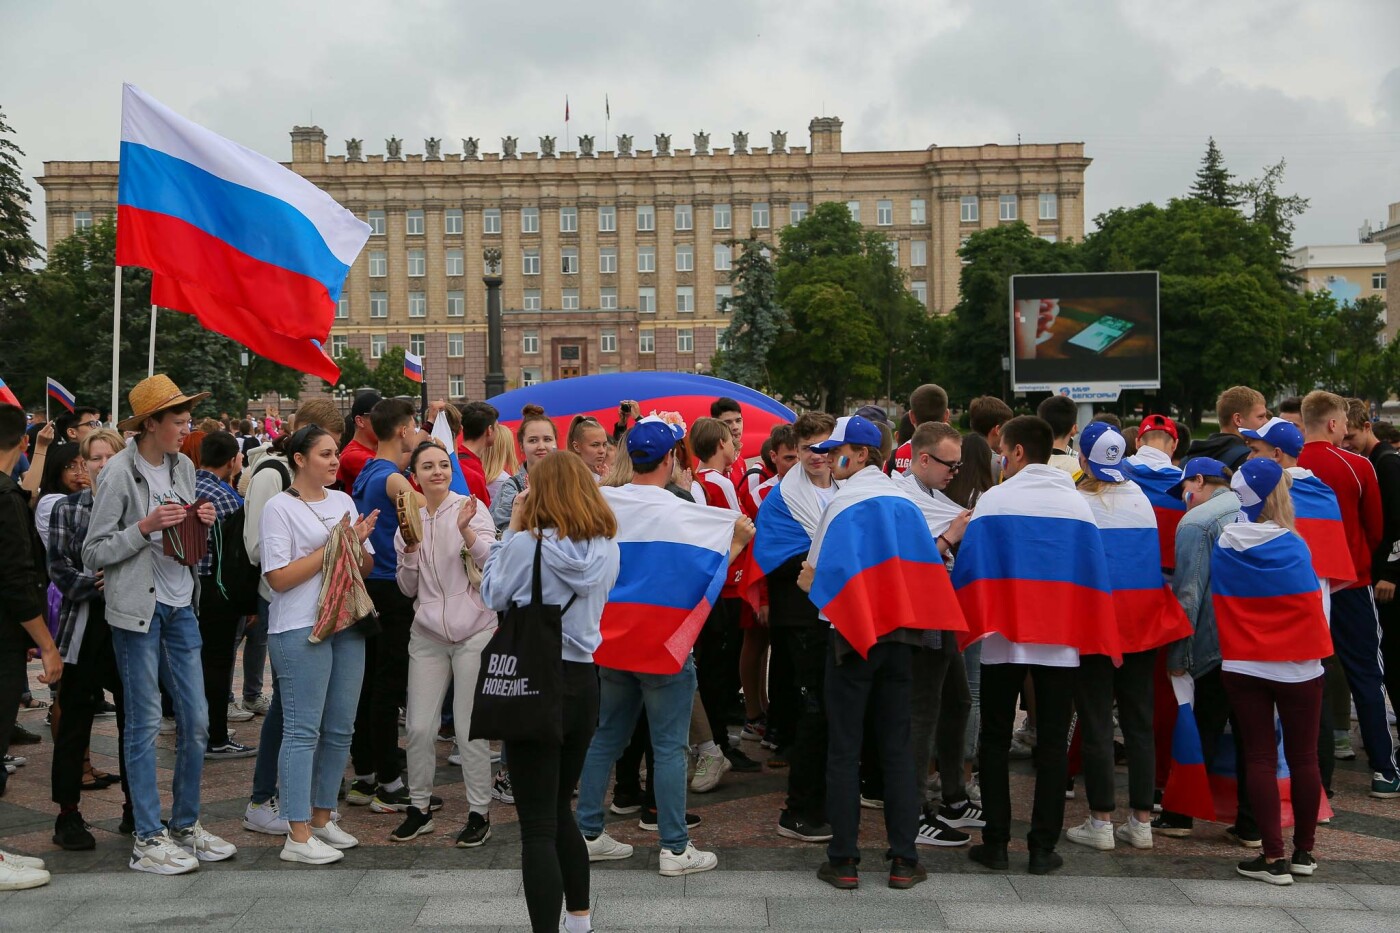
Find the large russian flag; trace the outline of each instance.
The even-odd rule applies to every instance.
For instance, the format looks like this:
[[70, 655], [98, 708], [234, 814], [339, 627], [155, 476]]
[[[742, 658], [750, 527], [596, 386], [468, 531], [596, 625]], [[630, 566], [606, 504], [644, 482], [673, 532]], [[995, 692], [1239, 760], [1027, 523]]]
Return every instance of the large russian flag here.
[[1100, 654], [1121, 659], [1120, 640], [1102, 539], [1089, 508], [1065, 472], [1035, 464], [981, 494], [957, 555], [952, 578], [969, 625], [968, 635], [959, 641], [964, 646], [995, 632], [1013, 643], [1074, 646], [1081, 654]]
[[899, 628], [964, 632], [968, 628], [941, 557], [919, 509], [878, 467], [869, 467], [844, 482], [824, 514], [807, 559], [816, 569], [809, 597], [857, 653], [865, 657], [879, 638]]
[[749, 550], [749, 561], [741, 581], [741, 595], [756, 610], [761, 604], [762, 583], [770, 573], [796, 556], [808, 553], [822, 514], [821, 502], [811, 488], [810, 480], [799, 465], [776, 482], [768, 481], [769, 492], [762, 500], [755, 520], [756, 533]]
[[324, 341], [329, 333], [337, 300], [348, 269], [368, 238], [370, 227], [305, 179], [268, 158], [185, 119], [130, 84], [124, 85], [118, 202], [117, 265], [145, 266], [157, 274], [200, 288], [234, 316], [246, 312], [264, 327], [294, 339]]
[[600, 488], [617, 517], [620, 564], [619, 576], [610, 594], [601, 619], [602, 643], [594, 653], [595, 664], [638, 673], [672, 674], [679, 671], [718, 598], [727, 575], [736, 513], [689, 503], [658, 487], [629, 486]]
[[1151, 505], [1155, 520], [1160, 557], [1160, 568], [1173, 571], [1175, 565], [1174, 545], [1176, 528], [1187, 510], [1179, 495], [1173, 494], [1173, 488], [1182, 480], [1182, 471], [1177, 467], [1154, 464], [1138, 454], [1125, 459], [1122, 464], [1125, 474], [1143, 491]]
[[1085, 496], [1099, 529], [1103, 544], [1118, 625], [1122, 653], [1146, 651], [1191, 635], [1193, 629], [1180, 604], [1168, 586], [1157, 563], [1158, 539], [1156, 517], [1145, 493], [1133, 483], [1123, 483], [1105, 488], [1099, 494]]
[[1298, 535], [1272, 523], [1240, 523], [1226, 525], [1211, 556], [1211, 587], [1222, 659], [1229, 661], [1302, 661], [1325, 658], [1333, 653], [1319, 580], [1307, 546]]
[[1321, 580], [1335, 582], [1334, 590], [1355, 581], [1356, 574], [1335, 492], [1308, 470], [1295, 467], [1287, 470], [1292, 479], [1290, 493], [1295, 513], [1296, 531], [1307, 545], [1311, 555], [1313, 569]]

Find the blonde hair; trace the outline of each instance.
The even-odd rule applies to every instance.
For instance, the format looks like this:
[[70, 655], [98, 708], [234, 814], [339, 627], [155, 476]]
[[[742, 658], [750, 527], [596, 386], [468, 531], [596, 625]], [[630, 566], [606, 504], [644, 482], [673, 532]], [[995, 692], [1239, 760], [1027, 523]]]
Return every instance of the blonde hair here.
[[1346, 400], [1341, 396], [1322, 390], [1316, 390], [1307, 394], [1302, 400], [1300, 413], [1306, 430], [1315, 430], [1325, 427], [1327, 421], [1334, 417], [1343, 422], [1347, 421], [1348, 407]]
[[626, 439], [630, 429], [618, 439], [619, 455], [614, 458], [608, 472], [602, 480], [600, 485], [612, 487], [620, 487], [630, 484], [635, 476], [635, 471], [630, 456], [626, 454]]
[[511, 430], [498, 422], [490, 429], [494, 431], [493, 443], [487, 450], [482, 463], [483, 469], [488, 482], [494, 481], [503, 471], [512, 477], [519, 470], [520, 464], [516, 451], [515, 439]]
[[524, 528], [539, 536], [545, 529], [554, 528], [559, 537], [578, 541], [601, 537], [613, 538], [617, 532], [616, 517], [600, 492], [594, 475], [577, 456], [565, 451], [555, 451], [538, 461], [531, 470], [529, 494], [517, 500], [515, 508], [521, 511]]
[[89, 459], [92, 445], [98, 442], [104, 442], [108, 444], [114, 454], [124, 449], [126, 443], [120, 434], [110, 428], [101, 428], [87, 434], [79, 444], [79, 455], [84, 459]]
[[1255, 389], [1245, 386], [1235, 386], [1222, 391], [1217, 400], [1217, 417], [1222, 430], [1230, 426], [1235, 415], [1245, 415], [1251, 412], [1256, 406], [1265, 404], [1264, 396]]
[[1291, 531], [1296, 531], [1295, 522], [1295, 514], [1291, 496], [1292, 477], [1286, 470], [1282, 475], [1280, 481], [1266, 499], [1257, 520], [1258, 522], [1271, 521]]
[[328, 399], [314, 399], [303, 403], [294, 413], [290, 427], [301, 428], [311, 424], [316, 424], [338, 438], [345, 431], [345, 419], [334, 402]]

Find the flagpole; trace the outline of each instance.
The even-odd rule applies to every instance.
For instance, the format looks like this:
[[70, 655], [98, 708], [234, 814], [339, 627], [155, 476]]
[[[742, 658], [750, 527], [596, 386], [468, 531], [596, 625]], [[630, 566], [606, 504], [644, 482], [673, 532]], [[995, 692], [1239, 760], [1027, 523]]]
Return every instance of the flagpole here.
[[120, 376], [120, 335], [121, 325], [120, 320], [121, 298], [121, 266], [114, 266], [114, 292], [112, 368], [111, 404], [109, 419], [114, 427], [118, 421], [118, 403]]
[[156, 349], [157, 315], [157, 305], [153, 302], [151, 306], [151, 315], [149, 345], [148, 360], [148, 377], [154, 376]]

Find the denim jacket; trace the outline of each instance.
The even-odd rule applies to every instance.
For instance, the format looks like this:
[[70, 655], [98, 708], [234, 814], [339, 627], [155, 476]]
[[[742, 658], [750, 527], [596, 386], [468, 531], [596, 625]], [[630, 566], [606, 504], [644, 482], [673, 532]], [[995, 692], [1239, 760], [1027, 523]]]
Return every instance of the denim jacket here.
[[1177, 527], [1175, 542], [1176, 565], [1171, 585], [1194, 629], [1194, 635], [1167, 646], [1167, 670], [1187, 670], [1193, 678], [1199, 678], [1221, 664], [1221, 655], [1210, 586], [1210, 558], [1217, 540], [1226, 526], [1236, 521], [1239, 515], [1239, 499], [1229, 488], [1216, 488], [1210, 499], [1187, 512]]

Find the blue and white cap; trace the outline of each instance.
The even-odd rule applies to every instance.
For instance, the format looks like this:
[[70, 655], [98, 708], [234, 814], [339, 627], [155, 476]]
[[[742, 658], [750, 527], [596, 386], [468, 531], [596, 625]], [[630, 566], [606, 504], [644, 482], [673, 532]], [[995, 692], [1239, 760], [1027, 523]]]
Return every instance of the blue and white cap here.
[[1258, 429], [1242, 429], [1240, 433], [1245, 438], [1256, 439], [1282, 450], [1290, 457], [1299, 457], [1304, 445], [1304, 436], [1298, 427], [1289, 421], [1276, 417], [1271, 419]]
[[1267, 499], [1282, 479], [1284, 469], [1273, 459], [1252, 459], [1245, 462], [1234, 475], [1231, 481], [1232, 489], [1240, 500], [1242, 510], [1250, 522], [1257, 521]]
[[1088, 464], [1091, 474], [1100, 480], [1107, 482], [1122, 482], [1127, 478], [1119, 468], [1126, 449], [1126, 440], [1114, 426], [1105, 422], [1092, 422], [1080, 433], [1079, 448]]
[[837, 419], [833, 432], [827, 440], [820, 443], [811, 445], [810, 449], [815, 452], [824, 453], [846, 444], [852, 444], [880, 448], [882, 444], [882, 436], [878, 428], [865, 418], [858, 416], [845, 416]]
[[627, 433], [627, 446], [628, 454], [634, 466], [650, 466], [661, 462], [665, 457], [686, 434], [683, 426], [669, 423], [658, 417], [650, 416], [640, 420]]

